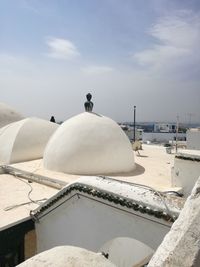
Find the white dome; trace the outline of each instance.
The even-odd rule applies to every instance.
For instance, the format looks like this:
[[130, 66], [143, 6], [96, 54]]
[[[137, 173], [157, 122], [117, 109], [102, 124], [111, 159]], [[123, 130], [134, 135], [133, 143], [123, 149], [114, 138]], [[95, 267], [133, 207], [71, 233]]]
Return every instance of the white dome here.
[[0, 164], [7, 164], [26, 161], [35, 159], [42, 158], [45, 147], [50, 137], [53, 133], [58, 127], [58, 125], [45, 120], [40, 119], [36, 118], [28, 118], [7, 125], [0, 129]]
[[109, 254], [109, 260], [118, 266], [144, 266], [145, 262], [147, 264], [152, 257], [154, 251], [149, 247], [145, 244], [135, 239], [127, 237], [117, 237], [107, 242], [101, 247], [99, 251], [103, 251], [105, 254]]
[[22, 119], [24, 118], [17, 112], [13, 109], [7, 105], [3, 103], [0, 103], [0, 128], [10, 123], [21, 120]]
[[21, 267], [47, 267], [51, 266], [62, 267], [115, 267], [115, 265], [108, 260], [102, 255], [100, 253], [96, 253], [88, 250], [77, 247], [69, 246], [58, 246], [60, 247], [55, 247], [51, 249], [38, 254], [22, 263], [16, 266]]
[[93, 113], [86, 112], [73, 117], [62, 124], [49, 141], [44, 153], [44, 166], [48, 169], [61, 172], [75, 174], [89, 175], [106, 174], [124, 172], [128, 172], [134, 169], [134, 154], [130, 143], [127, 137], [118, 124], [109, 118]]

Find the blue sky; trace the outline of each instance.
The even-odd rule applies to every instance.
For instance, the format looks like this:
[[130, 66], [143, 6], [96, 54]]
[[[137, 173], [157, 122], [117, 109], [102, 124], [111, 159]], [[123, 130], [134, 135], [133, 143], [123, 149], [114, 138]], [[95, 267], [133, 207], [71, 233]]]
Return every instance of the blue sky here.
[[187, 122], [192, 113], [192, 120], [200, 123], [200, 76], [200, 55], [199, 51], [200, 35], [200, 2], [196, 0], [104, 0], [15, 0], [0, 0], [0, 75], [1, 101], [13, 106], [26, 116], [36, 116], [48, 119], [52, 114], [59, 120], [64, 120], [82, 111], [86, 93], [91, 92], [95, 106], [94, 110], [118, 121], [127, 121], [133, 119], [133, 106], [137, 105], [138, 120], [146, 121], [150, 120], [169, 121], [175, 120], [178, 114], [183, 122]]

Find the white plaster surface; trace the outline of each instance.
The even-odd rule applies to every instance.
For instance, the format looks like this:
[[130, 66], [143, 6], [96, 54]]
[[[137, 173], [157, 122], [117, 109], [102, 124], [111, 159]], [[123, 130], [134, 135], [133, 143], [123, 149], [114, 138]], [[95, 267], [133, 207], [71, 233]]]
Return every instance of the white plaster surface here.
[[16, 111], [11, 107], [3, 103], [0, 103], [0, 128], [4, 126], [13, 122], [18, 121], [22, 119], [23, 119], [22, 115]]
[[[135, 156], [135, 162], [136, 167], [133, 171], [126, 173], [121, 173], [109, 174], [109, 176], [117, 180], [123, 181], [131, 183], [135, 183], [147, 185], [161, 191], [169, 191], [171, 190], [176, 191], [180, 191], [181, 187], [172, 187], [171, 180], [171, 168], [174, 164], [174, 154], [166, 154], [166, 148], [160, 146], [152, 145], [148, 145], [142, 144], [143, 149], [144, 150], [140, 151], [141, 156], [140, 157], [136, 151]], [[68, 182], [72, 182], [78, 179], [81, 175], [75, 175], [52, 171], [48, 170], [43, 167], [43, 162], [41, 159], [27, 162], [21, 162], [12, 165], [16, 168], [37, 174], [59, 179]]]
[[200, 174], [200, 151], [196, 150], [180, 150], [181, 151], [176, 155], [182, 158], [175, 158], [174, 163], [174, 167], [172, 170], [172, 186], [178, 187], [182, 187], [183, 188], [183, 192], [186, 197], [190, 195], [192, 189], [198, 178]]
[[[30, 195], [31, 199], [36, 200], [47, 198], [47, 199], [59, 191], [57, 190], [37, 183], [33, 183], [29, 184], [27, 180], [17, 178], [11, 175], [4, 174], [0, 174], [0, 231], [12, 225], [16, 224], [20, 221], [30, 218], [30, 211], [38, 207], [39, 204], [33, 203], [34, 202], [28, 203], [31, 200], [28, 198], [28, 194], [32, 188], [33, 189]], [[9, 207], [13, 207], [12, 209], [6, 211], [5, 209]], [[27, 203], [25, 206], [20, 204]], [[16, 205], [20, 205], [19, 207], [14, 207]]]
[[187, 131], [187, 148], [190, 149], [200, 150], [200, 128], [193, 128], [195, 129], [191, 129]]
[[67, 201], [62, 205], [55, 209], [47, 215], [39, 219], [39, 223], [36, 223], [37, 245], [38, 252], [46, 250], [59, 245], [70, 245], [82, 247], [96, 252], [108, 241], [117, 237], [129, 237], [138, 240], [155, 250], [162, 241], [163, 238], [169, 230], [170, 226], [166, 224], [161, 224], [141, 216], [134, 215], [134, 213], [124, 211], [102, 203], [98, 201], [94, 201], [80, 195], [74, 197]]
[[165, 237], [149, 264], [148, 267], [200, 267], [200, 229], [199, 225], [200, 219], [200, 177], [194, 187], [191, 194], [188, 198], [183, 209], [178, 218], [172, 226], [171, 230]]
[[[175, 136], [176, 138], [176, 133], [172, 133], [158, 132], [143, 132], [142, 134], [142, 138], [143, 142], [148, 142], [146, 141], [155, 142], [161, 142], [159, 143], [169, 142], [170, 140], [174, 140]], [[184, 139], [186, 136], [186, 134], [184, 133], [178, 133], [178, 138]]]
[[44, 166], [48, 169], [67, 173], [78, 174], [86, 174], [90, 175], [95, 174], [103, 174], [123, 172], [128, 172], [134, 169], [134, 154], [130, 143], [127, 137], [119, 125], [109, 118], [93, 113], [85, 112], [74, 117], [68, 120], [60, 126], [60, 127], [51, 138], [45, 150], [44, 157]]
[[200, 150], [188, 149], [179, 149], [177, 154], [184, 157], [190, 157], [192, 159], [200, 159]]
[[109, 260], [115, 264], [119, 267], [142, 266], [142, 264], [148, 263], [149, 260], [152, 256], [154, 252], [151, 248], [142, 243], [137, 240], [125, 237], [120, 237], [109, 241], [101, 247], [100, 252], [103, 252], [109, 255]]
[[[66, 196], [57, 202], [53, 204], [50, 208], [39, 215], [39, 223], [36, 223], [37, 241], [38, 252], [40, 252], [58, 245], [73, 245], [86, 248], [96, 252], [107, 242], [112, 239], [119, 237], [128, 237], [136, 239], [150, 247], [153, 250], [157, 248], [165, 235], [170, 229], [171, 223], [165, 221], [145, 214], [142, 214], [116, 204], [116, 205], [105, 200], [96, 198], [83, 193], [78, 192], [78, 195], [73, 195]], [[114, 194], [120, 195], [137, 201], [142, 205], [144, 204], [155, 209], [166, 211], [166, 207], [162, 201], [155, 193], [148, 190], [132, 186], [129, 184], [125, 184], [118, 181], [113, 181], [102, 178], [92, 177], [82, 177], [77, 182], [93, 186], [99, 190], [105, 190]], [[172, 199], [165, 198], [165, 202], [171, 214], [179, 214], [183, 202], [180, 198]], [[55, 198], [64, 191], [60, 191], [57, 195], [52, 197], [45, 205]]]
[[77, 180], [80, 176], [78, 175], [68, 174], [60, 172], [53, 171], [45, 169], [43, 165], [43, 160], [41, 159], [37, 159], [39, 160], [32, 160], [32, 161], [16, 163], [8, 166], [14, 167], [16, 169], [23, 171], [32, 173], [36, 175], [39, 175], [51, 178], [57, 179], [64, 182], [69, 183], [70, 183]]
[[174, 154], [166, 154], [166, 148], [162, 146], [154, 145], [150, 145], [142, 144], [143, 151], [140, 151], [140, 156], [136, 151], [135, 156], [136, 167], [135, 170], [127, 174], [119, 173], [115, 175], [109, 175], [112, 177], [119, 180], [141, 184], [147, 185], [161, 191], [179, 191], [181, 187], [176, 187], [172, 186], [171, 179], [171, 169], [174, 164]]
[[18, 267], [47, 267], [51, 266], [60, 267], [114, 267], [115, 265], [108, 260], [103, 256], [100, 254], [95, 253], [78, 247], [66, 246], [58, 246], [37, 255], [18, 265]]
[[152, 189], [152, 190], [147, 187], [138, 184], [138, 186], [133, 184], [133, 185], [115, 180], [106, 179], [99, 177], [82, 176], [82, 177], [75, 182], [78, 182], [93, 186], [102, 190], [126, 197], [136, 201], [147, 206], [163, 210], [166, 210], [166, 207], [162, 200], [164, 199], [166, 204], [171, 212], [177, 215], [178, 215], [183, 207], [183, 205], [185, 201], [184, 199], [175, 197], [168, 195], [160, 197], [157, 193], [157, 192]]
[[54, 123], [44, 120], [37, 118], [27, 118], [17, 122], [11, 123], [0, 129], [0, 164], [8, 164], [18, 162], [26, 161], [36, 159], [42, 157], [46, 145], [50, 137], [53, 133], [58, 127], [58, 125]]
[[[122, 174], [118, 174], [112, 177], [113, 178], [122, 181], [147, 185], [161, 191], [174, 190], [179, 190], [179, 188], [171, 188], [171, 178], [170, 173], [174, 158], [174, 154], [167, 154], [164, 147], [159, 146], [147, 145], [143, 145], [143, 151], [140, 150], [141, 156], [136, 155], [135, 159], [137, 167], [134, 171], [125, 176]], [[29, 205], [25, 205], [15, 209], [8, 211], [3, 210], [5, 207], [29, 201], [27, 194], [30, 188], [16, 179], [10, 175], [0, 175], [0, 226], [5, 227], [11, 223], [11, 224], [23, 219], [28, 216], [31, 209], [34, 209], [38, 206], [34, 204]], [[18, 172], [24, 171], [32, 173], [32, 175], [36, 174], [56, 179], [68, 183], [75, 182], [80, 176], [51, 171], [50, 171], [43, 168], [42, 159], [13, 164], [14, 168], [18, 169]], [[34, 189], [31, 195], [35, 199], [39, 199], [44, 197], [48, 198], [57, 192], [57, 190], [40, 184], [32, 183]], [[123, 193], [126, 195], [131, 197], [131, 195], [127, 193], [129, 189], [128, 185], [124, 189]], [[101, 188], [106, 190], [107, 186], [101, 183], [102, 187]], [[119, 193], [121, 189], [119, 188], [113, 192]], [[112, 185], [108, 181], [109, 188], [112, 190]], [[37, 188], [41, 188], [38, 192]], [[133, 194], [132, 197], [137, 198]], [[36, 194], [37, 190], [38, 194]]]

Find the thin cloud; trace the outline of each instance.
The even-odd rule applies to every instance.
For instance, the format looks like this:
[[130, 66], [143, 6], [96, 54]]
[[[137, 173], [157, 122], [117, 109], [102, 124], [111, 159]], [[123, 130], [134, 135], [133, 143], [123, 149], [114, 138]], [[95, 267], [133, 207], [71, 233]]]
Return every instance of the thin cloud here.
[[10, 72], [10, 75], [14, 73], [18, 72], [23, 69], [25, 72], [25, 70], [29, 70], [32, 66], [32, 65], [31, 61], [24, 57], [25, 56], [21, 56], [5, 53], [0, 53], [0, 65], [4, 67], [0, 69], [0, 74], [5, 73], [9, 74]]
[[87, 74], [102, 74], [106, 73], [111, 72], [114, 70], [112, 67], [108, 66], [96, 65], [91, 65], [93, 66], [89, 66], [82, 68], [82, 71]]
[[199, 37], [200, 31], [199, 32], [200, 21], [200, 17], [197, 15], [195, 15], [191, 12], [184, 10], [183, 11], [179, 11], [176, 15], [168, 16], [165, 17], [159, 20], [157, 24], [156, 24], [150, 29], [149, 33], [160, 41], [167, 45], [171, 45], [175, 47], [178, 47], [190, 49], [198, 41], [200, 36]]
[[[40, 14], [38, 7], [37, 9], [36, 7], [33, 3], [28, 0], [22, 0], [20, 3], [21, 7], [37, 14]], [[37, 2], [36, 3], [37, 5]]]
[[51, 58], [68, 60], [69, 59], [73, 58], [80, 55], [80, 54], [76, 47], [71, 41], [64, 39], [52, 37], [47, 39], [46, 44], [47, 44], [49, 48], [49, 53], [48, 51], [47, 56], [51, 57]]
[[150, 35], [155, 38], [156, 43], [151, 46], [150, 48], [134, 54], [133, 57], [140, 65], [156, 71], [166, 71], [183, 68], [186, 66], [195, 64], [195, 62], [199, 64], [200, 56], [199, 58], [198, 48], [200, 41], [200, 18], [199, 14], [196, 15], [189, 11], [180, 11], [175, 14], [161, 18], [156, 24], [152, 26], [148, 33]]

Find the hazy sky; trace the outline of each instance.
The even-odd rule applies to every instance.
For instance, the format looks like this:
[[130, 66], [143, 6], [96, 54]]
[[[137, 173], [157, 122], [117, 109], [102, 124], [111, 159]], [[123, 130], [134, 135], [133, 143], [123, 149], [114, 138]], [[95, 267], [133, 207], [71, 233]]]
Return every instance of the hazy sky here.
[[84, 110], [83, 105], [86, 93], [91, 92], [93, 96], [94, 111], [110, 117], [118, 121], [133, 121], [133, 106], [137, 105], [137, 120], [144, 121], [175, 121], [178, 114], [182, 122], [188, 122], [191, 116], [192, 122], [200, 122], [200, 0], [194, 0], [0, 0], [0, 83], [1, 101], [13, 106], [25, 116], [36, 116], [49, 119], [52, 114], [59, 120], [64, 120]]

